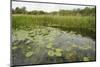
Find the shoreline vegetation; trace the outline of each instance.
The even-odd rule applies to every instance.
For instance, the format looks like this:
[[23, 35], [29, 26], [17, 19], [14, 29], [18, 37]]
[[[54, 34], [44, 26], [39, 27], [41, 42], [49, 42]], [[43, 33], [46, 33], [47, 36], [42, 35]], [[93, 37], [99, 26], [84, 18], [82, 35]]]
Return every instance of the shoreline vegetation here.
[[[56, 16], [52, 16], [52, 15], [24, 15], [24, 14], [21, 14], [21, 15], [20, 14], [14, 14], [12, 15], [13, 17], [12, 17], [12, 22], [14, 22], [14, 23], [12, 23], [12, 27], [13, 27], [13, 29], [24, 29], [25, 30], [27, 28], [27, 29], [31, 29], [33, 27], [34, 28], [34, 26], [39, 25], [40, 26], [54, 27], [54, 28], [58, 28], [64, 30], [64, 31], [73, 31], [79, 34], [82, 34], [83, 36], [88, 36], [92, 38], [95, 40], [95, 37], [96, 36], [95, 33], [97, 32], [95, 30], [96, 27], [95, 27], [95, 17], [93, 16], [91, 17], [91, 16], [57, 16], [57, 15]], [[23, 26], [26, 27], [25, 29], [23, 28]], [[17, 21], [19, 21], [17, 22]], [[91, 34], [92, 33], [92, 34]]]

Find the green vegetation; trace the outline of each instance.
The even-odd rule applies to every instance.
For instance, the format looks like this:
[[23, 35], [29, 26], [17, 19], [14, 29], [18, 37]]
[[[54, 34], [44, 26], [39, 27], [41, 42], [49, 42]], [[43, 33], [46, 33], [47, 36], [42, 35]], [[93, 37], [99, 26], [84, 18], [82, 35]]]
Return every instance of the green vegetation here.
[[17, 29], [30, 30], [34, 29], [34, 27], [39, 26], [46, 26], [51, 27], [58, 28], [62, 30], [69, 31], [73, 31], [79, 34], [82, 34], [84, 36], [88, 36], [93, 38], [94, 40], [95, 38], [95, 31], [96, 33], [95, 28], [95, 17], [93, 16], [59, 16], [55, 15], [57, 16], [47, 15], [20, 15], [16, 14], [18, 15], [13, 15], [12, 20], [13, 23], [12, 24], [13, 29]]
[[22, 8], [17, 7], [14, 9], [12, 9], [12, 13], [15, 14], [23, 14], [36, 15], [75, 15], [73, 16], [77, 15], [84, 16], [90, 16], [88, 15], [93, 16], [95, 16], [96, 8], [95, 7], [91, 8], [87, 7], [83, 9], [79, 9], [67, 10], [61, 10], [57, 11], [47, 12], [40, 10], [42, 11], [37, 10], [29, 11], [26, 10], [26, 7], [20, 7]]
[[96, 29], [95, 18], [95, 8], [88, 8], [72, 10], [60, 10], [55, 12], [51, 12], [37, 11], [26, 11], [26, 9], [25, 7], [19, 8], [18, 7], [14, 10], [13, 8], [12, 13], [12, 51], [13, 63], [14, 65], [33, 64], [52, 63], [72, 62], [79, 61], [93, 61], [96, 59], [95, 52], [95, 38], [96, 32], [95, 27]]
[[33, 27], [42, 26], [51, 27], [58, 28], [62, 30], [69, 31], [73, 31], [79, 34], [82, 34], [84, 36], [88, 36], [94, 39], [95, 39], [95, 32], [96, 32], [95, 28], [96, 24], [95, 25], [96, 21], [95, 23], [96, 17], [95, 19], [96, 8], [94, 7], [86, 7], [83, 9], [79, 9], [79, 8], [71, 10], [67, 10], [61, 9], [63, 10], [49, 12], [36, 10], [31, 11], [27, 11], [26, 8], [27, 7], [20, 7], [22, 8], [17, 7], [14, 9], [12, 9], [13, 16], [12, 19], [12, 23], [13, 21], [12, 25], [13, 29], [19, 29], [30, 30], [35, 28]]

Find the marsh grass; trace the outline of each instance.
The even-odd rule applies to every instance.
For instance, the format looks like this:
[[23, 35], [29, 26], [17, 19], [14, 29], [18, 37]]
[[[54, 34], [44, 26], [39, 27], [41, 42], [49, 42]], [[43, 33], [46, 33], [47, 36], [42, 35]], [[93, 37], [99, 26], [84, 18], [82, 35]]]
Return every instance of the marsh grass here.
[[58, 28], [65, 31], [73, 31], [77, 33], [82, 34], [84, 36], [88, 36], [94, 39], [95, 39], [95, 31], [96, 33], [95, 28], [95, 17], [93, 16], [66, 16], [52, 15], [27, 15], [19, 14], [16, 14], [12, 15], [12, 28], [15, 29], [19, 29], [30, 30], [35, 28], [33, 27], [40, 26], [44, 26]]

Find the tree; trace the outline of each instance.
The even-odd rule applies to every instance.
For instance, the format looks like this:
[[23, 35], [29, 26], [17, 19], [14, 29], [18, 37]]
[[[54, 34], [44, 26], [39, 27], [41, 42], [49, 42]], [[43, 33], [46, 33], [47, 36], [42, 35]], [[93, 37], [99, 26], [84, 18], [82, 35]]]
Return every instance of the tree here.
[[20, 7], [22, 8], [17, 7], [14, 9], [12, 9], [12, 13], [17, 14], [27, 14], [40, 15], [72, 15], [76, 16], [74, 15], [85, 16], [90, 16], [88, 15], [93, 16], [95, 16], [96, 10], [95, 6], [94, 8], [91, 8], [87, 7], [83, 9], [79, 9], [78, 7], [78, 9], [68, 10], [62, 10], [49, 12], [41, 11], [35, 10], [31, 11], [27, 11], [26, 8], [27, 7]]
[[21, 9], [18, 7], [16, 7], [15, 12], [15, 13], [19, 14], [17, 13], [21, 13]]
[[21, 10], [24, 15], [26, 12], [26, 7], [22, 7]]

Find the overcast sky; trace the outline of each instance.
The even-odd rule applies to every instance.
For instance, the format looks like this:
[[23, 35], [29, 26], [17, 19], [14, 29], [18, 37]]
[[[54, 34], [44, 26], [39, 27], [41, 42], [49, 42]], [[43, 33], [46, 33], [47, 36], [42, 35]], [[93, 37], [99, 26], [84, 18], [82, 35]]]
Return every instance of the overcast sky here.
[[70, 10], [79, 8], [82, 9], [86, 7], [90, 7], [90, 8], [94, 6], [86, 6], [72, 5], [68, 5], [56, 4], [52, 4], [40, 3], [36, 3], [22, 2], [12, 2], [12, 8], [15, 9], [17, 7], [21, 7], [19, 8], [24, 7], [26, 7], [26, 10], [30, 11], [35, 10], [41, 10], [49, 12], [53, 11], [57, 11], [62, 9], [66, 10]]

